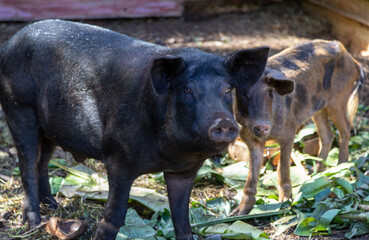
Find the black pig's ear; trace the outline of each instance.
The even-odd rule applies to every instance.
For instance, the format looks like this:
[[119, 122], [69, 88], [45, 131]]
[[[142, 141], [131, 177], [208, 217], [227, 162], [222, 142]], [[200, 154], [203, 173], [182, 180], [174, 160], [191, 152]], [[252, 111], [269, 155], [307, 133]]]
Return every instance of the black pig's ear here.
[[170, 86], [170, 81], [175, 77], [179, 75], [185, 68], [185, 62], [183, 58], [176, 56], [170, 55], [166, 55], [168, 56], [161, 57], [154, 60], [153, 63], [151, 71], [151, 76], [153, 83], [154, 86], [157, 92], [157, 93], [162, 94], [166, 92]]
[[294, 88], [294, 81], [286, 78], [281, 78], [272, 76], [268, 78], [268, 83], [271, 87], [275, 88], [276, 92], [280, 95], [285, 95], [290, 93], [293, 92]]
[[225, 61], [225, 65], [230, 74], [234, 77], [234, 86], [237, 88], [247, 88], [254, 84], [261, 76], [266, 66], [269, 49], [269, 47], [261, 47], [259, 48], [247, 49], [238, 51], [233, 53], [227, 57]]

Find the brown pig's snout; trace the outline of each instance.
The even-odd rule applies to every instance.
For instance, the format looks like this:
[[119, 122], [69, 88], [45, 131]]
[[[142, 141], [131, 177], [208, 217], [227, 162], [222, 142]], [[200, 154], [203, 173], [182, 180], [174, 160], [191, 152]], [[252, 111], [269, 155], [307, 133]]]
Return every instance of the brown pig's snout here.
[[256, 137], [263, 138], [265, 138], [269, 135], [270, 131], [270, 127], [271, 127], [269, 123], [267, 122], [259, 122], [253, 126], [253, 131]]

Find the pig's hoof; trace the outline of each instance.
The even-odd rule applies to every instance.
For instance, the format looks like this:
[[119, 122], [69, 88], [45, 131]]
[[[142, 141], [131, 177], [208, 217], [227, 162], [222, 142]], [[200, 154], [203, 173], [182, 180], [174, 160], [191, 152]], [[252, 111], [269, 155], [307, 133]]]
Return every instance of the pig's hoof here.
[[230, 213], [230, 216], [234, 216], [247, 215], [252, 209], [253, 208], [249, 209], [247, 208], [240, 205], [241, 206], [239, 206]]
[[119, 230], [119, 228], [115, 228], [112, 224], [107, 223], [103, 221], [101, 221], [98, 225], [98, 226], [94, 240], [114, 240]]
[[50, 197], [46, 198], [45, 198], [40, 201], [48, 208], [46, 209], [53, 210], [54, 210], [58, 208], [58, 205], [56, 201], [52, 196], [51, 198]]
[[41, 222], [41, 218], [39, 213], [29, 212], [24, 211], [23, 214], [23, 219], [22, 223], [24, 224], [27, 220], [29, 230], [30, 229], [33, 229], [37, 227]]

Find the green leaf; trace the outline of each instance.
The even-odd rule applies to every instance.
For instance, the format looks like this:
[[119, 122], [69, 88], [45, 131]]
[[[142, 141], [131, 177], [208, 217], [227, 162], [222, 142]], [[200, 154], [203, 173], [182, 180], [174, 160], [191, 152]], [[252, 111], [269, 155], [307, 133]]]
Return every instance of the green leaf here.
[[336, 187], [334, 187], [332, 188], [333, 194], [334, 192], [337, 197], [338, 198], [340, 199], [344, 197], [345, 195], [344, 191], [340, 188]]
[[336, 147], [330, 150], [326, 160], [326, 164], [329, 166], [337, 166], [338, 163], [339, 149]]
[[287, 216], [283, 217], [272, 223], [271, 223], [274, 228], [276, 229], [275, 233], [271, 236], [271, 239], [273, 239], [278, 236], [280, 235], [288, 229], [297, 225], [298, 225], [299, 222], [295, 214], [290, 216]]
[[354, 222], [350, 227], [349, 231], [345, 234], [345, 238], [346, 237], [350, 239], [356, 236], [364, 235], [365, 234], [369, 233], [369, 223], [365, 222]]
[[206, 208], [211, 211], [223, 217], [225, 217], [229, 215], [231, 210], [231, 205], [230, 201], [223, 197], [224, 198], [216, 198], [210, 199], [206, 201]]
[[228, 229], [230, 225], [225, 223], [221, 223], [216, 225], [205, 227], [199, 230], [197, 233], [202, 235], [209, 234], [223, 234]]
[[140, 217], [134, 209], [130, 208], [129, 208], [127, 212], [125, 221], [125, 225], [120, 228], [118, 234], [115, 240], [136, 239], [155, 240], [156, 231], [151, 227], [146, 224], [144, 220]]
[[336, 181], [338, 185], [340, 185], [346, 192], [350, 194], [351, 193], [353, 192], [353, 188], [351, 184], [347, 181], [343, 179], [337, 179]]
[[58, 192], [61, 186], [64, 179], [65, 178], [59, 177], [50, 177], [49, 179], [49, 183], [51, 191], [51, 194], [54, 195]]
[[331, 189], [327, 188], [321, 191], [317, 194], [314, 196], [314, 200], [317, 202], [321, 201], [328, 197], [328, 196], [331, 192]]
[[296, 143], [301, 141], [304, 137], [314, 134], [316, 131], [316, 129], [315, 124], [312, 123], [307, 125], [298, 132], [298, 134], [296, 134], [294, 141]]
[[203, 166], [198, 170], [197, 175], [196, 179], [195, 177], [195, 182], [198, 182], [204, 180], [209, 180], [213, 178], [214, 177], [216, 181], [217, 182], [221, 184], [224, 182], [224, 177], [220, 174], [215, 171], [209, 167], [207, 166]]
[[134, 200], [137, 202], [141, 203], [141, 204], [155, 212], [159, 211], [165, 208], [169, 208], [169, 205], [168, 198], [156, 192], [155, 190], [151, 189], [136, 187], [132, 187], [130, 192], [130, 196], [129, 199]]
[[269, 204], [255, 205], [255, 206], [250, 213], [251, 214], [259, 214], [263, 213], [274, 212], [280, 210], [284, 204], [283, 202], [278, 202], [280, 203]]
[[301, 197], [308, 199], [313, 197], [326, 188], [333, 182], [325, 177], [318, 177], [320, 178], [313, 179], [309, 181], [304, 183], [301, 187], [299, 192], [303, 193], [302, 194]]
[[[292, 166], [291, 168], [290, 166], [290, 174], [291, 182], [293, 187], [300, 185], [306, 181], [310, 179], [310, 177], [300, 168], [296, 166]], [[270, 187], [274, 187], [278, 188], [277, 178], [277, 174], [279, 174], [275, 171], [271, 172], [268, 171], [267, 174], [263, 174], [265, 175], [260, 178], [260, 182], [261, 181], [263, 186]]]
[[313, 230], [316, 231], [329, 231], [328, 227], [334, 218], [340, 211], [339, 209], [329, 209], [324, 214], [323, 213], [319, 219], [318, 223]]
[[197, 223], [206, 222], [208, 221], [216, 218], [215, 214], [210, 211], [204, 207], [200, 205], [196, 207], [191, 207], [189, 210], [189, 215], [191, 224], [192, 223]]
[[241, 221], [236, 221], [226, 230], [226, 234], [225, 234], [221, 237], [228, 239], [259, 239], [260, 237], [268, 239], [269, 237], [264, 232], [253, 226], [248, 224]]
[[240, 161], [230, 165], [223, 168], [223, 172], [222, 173], [223, 177], [234, 180], [245, 181], [246, 181], [249, 170], [248, 168], [248, 164], [244, 161]]
[[303, 219], [298, 225], [293, 233], [299, 236], [308, 236], [312, 235], [313, 231], [312, 229], [315, 227], [316, 223], [316, 219], [312, 217], [308, 217], [308, 218]]

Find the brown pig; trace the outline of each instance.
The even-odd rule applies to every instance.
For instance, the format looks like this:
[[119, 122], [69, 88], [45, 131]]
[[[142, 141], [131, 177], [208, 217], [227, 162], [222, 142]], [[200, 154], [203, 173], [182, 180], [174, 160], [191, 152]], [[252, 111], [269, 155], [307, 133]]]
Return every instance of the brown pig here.
[[[327, 156], [334, 138], [328, 119], [338, 128], [340, 137], [339, 158], [339, 163], [348, 161], [348, 147], [350, 135], [350, 127], [356, 112], [358, 104], [358, 91], [365, 77], [363, 69], [359, 63], [349, 54], [341, 43], [337, 41], [314, 40], [285, 50], [269, 58], [264, 74], [255, 82], [250, 82], [236, 89], [236, 99], [234, 107], [237, 122], [242, 126], [240, 134], [243, 141], [248, 145], [250, 152], [250, 168], [242, 200], [239, 206], [230, 215], [240, 215], [249, 213], [253, 208], [255, 201], [256, 189], [266, 140], [277, 140], [281, 148], [281, 156], [278, 168], [279, 201], [285, 201], [291, 197], [290, 165], [290, 157], [293, 146], [296, 128], [311, 117], [316, 125], [319, 138], [320, 147], [318, 156], [325, 159]], [[318, 171], [322, 171], [325, 165], [319, 164]]]

